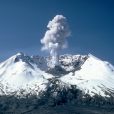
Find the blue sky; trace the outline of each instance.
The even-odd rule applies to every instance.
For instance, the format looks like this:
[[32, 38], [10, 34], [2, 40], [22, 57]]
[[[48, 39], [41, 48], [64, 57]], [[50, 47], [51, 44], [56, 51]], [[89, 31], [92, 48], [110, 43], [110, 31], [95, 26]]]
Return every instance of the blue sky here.
[[72, 36], [68, 38], [69, 46], [69, 48], [61, 52], [63, 53], [80, 54], [86, 54], [91, 53], [96, 56], [104, 60], [106, 60], [114, 64], [114, 9], [114, 0], [0, 0], [0, 61], [2, 61], [13, 55], [20, 51], [28, 54], [29, 55], [48, 55], [48, 53], [42, 52], [40, 51], [42, 44], [41, 46], [40, 40], [44, 35], [46, 30], [47, 30], [46, 26], [47, 26], [49, 20], [51, 20], [55, 15], [60, 14], [64, 15], [68, 20], [69, 25], [72, 32]]

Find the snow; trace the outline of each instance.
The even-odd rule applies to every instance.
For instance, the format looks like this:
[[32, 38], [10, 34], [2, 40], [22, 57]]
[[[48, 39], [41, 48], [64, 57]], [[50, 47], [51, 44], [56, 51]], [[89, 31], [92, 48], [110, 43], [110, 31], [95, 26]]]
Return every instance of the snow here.
[[[46, 86], [46, 83], [48, 83], [48, 79], [54, 77], [50, 74], [48, 74], [38, 68], [37, 65], [29, 62], [30, 63], [24, 62], [21, 58], [18, 62], [14, 62], [16, 57], [20, 56], [20, 53], [13, 56], [4, 62], [0, 64], [0, 81], [1, 87], [3, 84], [4, 88], [4, 91], [6, 95], [9, 92], [19, 91], [21, 89], [25, 89], [30, 88], [34, 90], [37, 84], [38, 87], [39, 85], [39, 90], [44, 90]], [[30, 92], [27, 90], [26, 93]]]
[[94, 93], [101, 94], [103, 97], [104, 95], [104, 91], [101, 90], [106, 88], [103, 87], [110, 88], [113, 90], [114, 90], [114, 71], [111, 70], [109, 66], [113, 67], [112, 66], [112, 65], [107, 66], [106, 62], [104, 62], [101, 60], [90, 54], [88, 55], [89, 57], [82, 66], [81, 68], [82, 69], [74, 72], [75, 73], [70, 73], [62, 77], [61, 78], [62, 81], [66, 83], [76, 85], [81, 89], [85, 91], [86, 94], [88, 90], [89, 92], [89, 94], [94, 95]]
[[[34, 56], [30, 57], [22, 53], [18, 53], [0, 64], [0, 91], [1, 89], [0, 94], [10, 94], [13, 92], [17, 92], [18, 96], [19, 94], [20, 96], [21, 90], [25, 90], [25, 94], [31, 93], [33, 94], [37, 94], [37, 96], [40, 91], [45, 91], [50, 79], [54, 77], [59, 78], [57, 79], [68, 85], [75, 85], [84, 92], [89, 94], [92, 96], [96, 94], [102, 95], [103, 96], [107, 96], [104, 91], [108, 91], [109, 88], [112, 91], [114, 91], [114, 66], [109, 63], [105, 61], [103, 61], [96, 57], [91, 54], [87, 55], [88, 56], [76, 55], [62, 55], [59, 57], [60, 67], [61, 67], [69, 73], [63, 73], [62, 77], [58, 76], [58, 77], [53, 74], [47, 73], [46, 71], [49, 67], [48, 65], [50, 58], [46, 58], [38, 56]], [[79, 62], [78, 66], [74, 65], [78, 62]]]

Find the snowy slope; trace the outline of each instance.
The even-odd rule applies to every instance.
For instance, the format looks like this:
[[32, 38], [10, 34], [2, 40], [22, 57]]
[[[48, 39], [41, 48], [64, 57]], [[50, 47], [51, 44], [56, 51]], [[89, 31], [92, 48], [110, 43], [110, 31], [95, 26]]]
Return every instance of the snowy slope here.
[[74, 85], [76, 85], [86, 93], [89, 93], [90, 95], [99, 94], [103, 96], [105, 96], [105, 91], [109, 91], [109, 90], [113, 92], [114, 92], [114, 67], [109, 63], [101, 60], [90, 54], [87, 56], [89, 56], [88, 58], [83, 65], [82, 65], [80, 70], [76, 71], [73, 74], [72, 72], [67, 75], [64, 76], [60, 78], [63, 82]]
[[15, 55], [10, 58], [4, 62], [0, 64], [0, 85], [2, 92], [1, 90], [2, 95], [3, 93], [8, 94], [12, 92], [18, 92], [23, 89], [24, 91], [25, 89], [25, 94], [27, 94], [31, 92], [32, 90], [32, 92], [36, 89], [37, 89], [35, 93], [36, 94], [38, 94], [38, 91], [43, 90], [45, 90], [46, 85], [48, 82], [48, 78], [52, 78], [53, 76], [50, 74], [48, 74], [43, 71], [36, 66], [39, 64], [35, 64], [30, 57], [23, 54], [23, 53], [19, 53]]
[[[63, 83], [67, 85], [76, 85], [81, 91], [82, 89], [84, 93], [88, 93], [92, 96], [96, 94], [103, 95], [101, 96], [106, 96], [105, 91], [110, 93], [114, 91], [114, 67], [109, 63], [101, 60], [97, 58], [90, 54], [88, 55], [61, 55], [59, 59], [59, 66], [53, 67], [55, 68], [50, 68], [49, 63], [51, 59], [50, 57], [46, 57], [34, 56], [31, 57], [26, 55], [22, 53], [18, 53], [0, 64], [0, 94], [7, 94], [5, 95], [13, 94], [20, 95], [33, 94], [39, 94], [39, 92], [44, 91], [46, 90], [50, 82], [50, 79], [56, 78]], [[24, 90], [23, 94], [22, 93]]]

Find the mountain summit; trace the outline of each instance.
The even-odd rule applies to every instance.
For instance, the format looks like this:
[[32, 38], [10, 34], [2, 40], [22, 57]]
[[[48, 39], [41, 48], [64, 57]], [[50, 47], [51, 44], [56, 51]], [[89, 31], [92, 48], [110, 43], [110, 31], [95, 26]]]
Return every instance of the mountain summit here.
[[[40, 92], [46, 92], [48, 88], [53, 79], [58, 80], [57, 82], [59, 82], [59, 86], [65, 86], [66, 88], [74, 85], [85, 94], [87, 94], [91, 96], [97, 95], [110, 97], [114, 92], [114, 66], [113, 66], [109, 63], [105, 61], [103, 61], [96, 57], [90, 54], [86, 55], [61, 55], [59, 58], [59, 65], [52, 68], [50, 66], [50, 62], [51, 58], [50, 57], [32, 56], [27, 56], [26, 54], [22, 53], [18, 53], [0, 64], [0, 95], [10, 95], [15, 94], [15, 96], [22, 96], [22, 97], [27, 94], [34, 95], [39, 95]], [[22, 90], [24, 91], [22, 95]]]

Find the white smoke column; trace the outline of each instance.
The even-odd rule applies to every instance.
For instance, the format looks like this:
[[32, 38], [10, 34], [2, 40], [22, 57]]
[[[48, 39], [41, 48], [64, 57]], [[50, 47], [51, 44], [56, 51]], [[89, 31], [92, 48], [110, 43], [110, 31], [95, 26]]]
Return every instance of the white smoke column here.
[[43, 45], [42, 50], [47, 50], [49, 51], [52, 58], [53, 64], [55, 65], [59, 65], [59, 51], [62, 49], [67, 48], [67, 42], [66, 38], [70, 36], [70, 32], [66, 17], [65, 17], [62, 15], [56, 15], [52, 20], [51, 22], [50, 20], [47, 26], [48, 30], [46, 32], [44, 36], [41, 40], [41, 42]]

